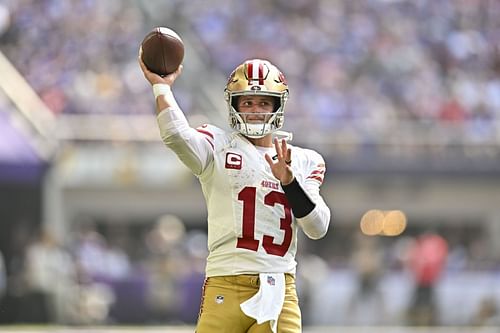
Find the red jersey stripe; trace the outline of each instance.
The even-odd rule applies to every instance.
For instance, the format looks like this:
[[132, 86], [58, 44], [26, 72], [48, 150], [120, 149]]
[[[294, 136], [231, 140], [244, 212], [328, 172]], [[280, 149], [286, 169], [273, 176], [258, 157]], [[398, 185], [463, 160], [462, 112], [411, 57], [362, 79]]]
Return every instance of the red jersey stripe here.
[[214, 146], [214, 145], [206, 136], [205, 138], [210, 145], [211, 145], [213, 151], [215, 149]]
[[313, 179], [319, 181], [321, 183], [323, 182], [323, 178], [322, 177], [314, 176], [310, 176], [305, 179]]
[[212, 139], [214, 139], [214, 138], [213, 134], [205, 130], [204, 130], [197, 128], [196, 130], [201, 133], [208, 136]]
[[208, 140], [208, 138], [205, 138], [206, 141], [207, 139], [208, 144], [209, 142], [211, 147], [212, 145], [212, 150], [215, 150], [214, 143], [213, 145], [212, 141]]

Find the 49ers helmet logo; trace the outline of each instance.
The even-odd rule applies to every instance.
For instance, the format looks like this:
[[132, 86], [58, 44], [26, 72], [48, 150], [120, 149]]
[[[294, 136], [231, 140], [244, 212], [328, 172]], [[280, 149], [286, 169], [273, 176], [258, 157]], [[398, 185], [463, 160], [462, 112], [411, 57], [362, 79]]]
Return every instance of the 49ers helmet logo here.
[[246, 68], [245, 75], [248, 81], [248, 84], [251, 85], [257, 83], [259, 84], [257, 85], [264, 85], [264, 82], [267, 77], [269, 73], [269, 70], [268, 65], [261, 61], [250, 61], [245, 64]]
[[285, 76], [282, 72], [279, 72], [278, 77], [278, 81], [275, 82], [278, 83], [284, 83], [282, 84], [286, 85], [288, 84]]

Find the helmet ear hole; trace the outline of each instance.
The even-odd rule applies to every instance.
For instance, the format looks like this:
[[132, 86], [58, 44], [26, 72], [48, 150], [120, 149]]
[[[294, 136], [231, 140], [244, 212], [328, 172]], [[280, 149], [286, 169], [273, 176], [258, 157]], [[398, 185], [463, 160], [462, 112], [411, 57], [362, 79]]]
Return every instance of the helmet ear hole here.
[[238, 110], [238, 105], [240, 97], [241, 96], [233, 96], [231, 99], [231, 106], [235, 109], [233, 110]]
[[281, 98], [279, 97], [273, 96], [274, 103], [273, 112], [276, 112], [281, 106]]

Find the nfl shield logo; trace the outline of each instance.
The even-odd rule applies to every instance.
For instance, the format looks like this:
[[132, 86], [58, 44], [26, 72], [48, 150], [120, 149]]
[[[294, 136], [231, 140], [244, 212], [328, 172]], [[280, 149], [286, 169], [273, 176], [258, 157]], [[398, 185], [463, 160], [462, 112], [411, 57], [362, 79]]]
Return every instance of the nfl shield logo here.
[[271, 276], [267, 276], [267, 283], [272, 286], [276, 285], [275, 284], [275, 279]]

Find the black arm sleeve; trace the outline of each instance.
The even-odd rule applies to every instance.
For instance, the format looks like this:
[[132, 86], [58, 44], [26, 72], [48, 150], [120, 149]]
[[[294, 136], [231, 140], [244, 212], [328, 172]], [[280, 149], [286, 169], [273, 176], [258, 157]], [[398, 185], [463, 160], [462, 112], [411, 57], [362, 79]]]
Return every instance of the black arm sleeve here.
[[298, 218], [301, 218], [309, 214], [315, 207], [315, 203], [313, 203], [307, 194], [297, 181], [295, 177], [290, 184], [286, 185], [281, 184], [284, 191], [287, 199], [291, 206], [294, 216]]

